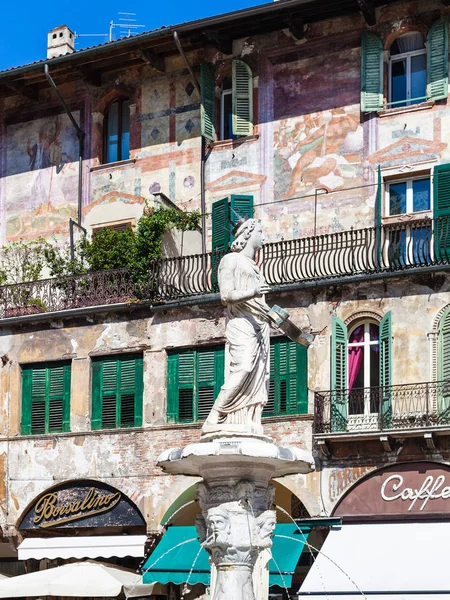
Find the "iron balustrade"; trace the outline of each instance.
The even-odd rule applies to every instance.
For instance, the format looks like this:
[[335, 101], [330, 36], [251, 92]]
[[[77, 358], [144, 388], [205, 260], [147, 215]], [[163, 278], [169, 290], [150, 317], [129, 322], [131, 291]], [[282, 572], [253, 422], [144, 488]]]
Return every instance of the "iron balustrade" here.
[[450, 425], [450, 381], [439, 381], [388, 386], [329, 391], [319, 391], [314, 393], [314, 434], [343, 433], [357, 433], [365, 431], [382, 431], [426, 428]]
[[[450, 217], [436, 219], [404, 220], [403, 222], [265, 244], [259, 259], [267, 283], [272, 286], [281, 286], [324, 280], [342, 280], [354, 276], [362, 277], [441, 265], [450, 265]], [[3, 286], [0, 287], [0, 318], [4, 318], [94, 306], [144, 300], [153, 303], [163, 303], [217, 292], [217, 268], [224, 251], [212, 253], [161, 259], [152, 263], [145, 277], [138, 277], [127, 269], [112, 270]]]

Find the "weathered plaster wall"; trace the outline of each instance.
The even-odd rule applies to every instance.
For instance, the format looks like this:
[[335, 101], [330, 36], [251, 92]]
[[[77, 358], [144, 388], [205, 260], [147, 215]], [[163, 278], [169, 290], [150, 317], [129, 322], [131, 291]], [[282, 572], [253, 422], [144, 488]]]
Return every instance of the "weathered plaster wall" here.
[[[145, 513], [149, 529], [156, 529], [165, 511], [192, 482], [188, 479], [164, 476], [154, 465], [158, 454], [167, 447], [183, 445], [199, 438], [199, 426], [166, 425], [167, 350], [224, 343], [224, 309], [216, 303], [177, 309], [161, 309], [152, 313], [139, 309], [120, 315], [101, 315], [26, 327], [7, 332], [2, 336], [0, 351], [6, 358], [0, 372], [5, 419], [2, 434], [9, 428], [10, 433], [8, 474], [3, 477], [3, 485], [9, 485], [8, 525], [14, 524], [27, 504], [51, 483], [78, 477], [104, 480], [127, 493]], [[398, 279], [389, 283], [377, 282], [335, 288], [313, 293], [304, 291], [285, 293], [268, 299], [289, 309], [294, 319], [304, 326], [310, 325], [317, 336], [309, 351], [308, 384], [310, 390], [329, 389], [331, 316], [333, 312], [346, 321], [368, 311], [382, 315], [391, 310], [393, 326], [393, 384], [429, 381], [430, 350], [428, 337], [440, 309], [449, 303], [450, 276], [436, 275], [416, 280]], [[137, 350], [144, 353], [144, 428], [97, 433], [90, 431], [91, 357]], [[72, 359], [71, 434], [20, 437], [21, 364], [58, 359]], [[289, 477], [284, 484], [300, 498], [310, 514], [321, 514], [319, 486], [328, 512], [337, 494], [366, 468], [358, 463], [355, 471], [344, 462], [308, 476]], [[278, 442], [312, 449], [312, 416], [265, 419], [265, 431]], [[313, 409], [311, 393], [310, 414]]]

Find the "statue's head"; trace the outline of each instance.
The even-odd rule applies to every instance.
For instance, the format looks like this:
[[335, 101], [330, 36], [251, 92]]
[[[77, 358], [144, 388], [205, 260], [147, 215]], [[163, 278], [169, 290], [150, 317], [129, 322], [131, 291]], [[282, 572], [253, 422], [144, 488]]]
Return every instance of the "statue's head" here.
[[262, 228], [258, 220], [247, 217], [238, 221], [233, 231], [234, 238], [235, 238], [231, 246], [232, 251], [239, 252], [243, 250], [248, 244], [252, 244], [255, 249], [261, 248], [263, 244]]

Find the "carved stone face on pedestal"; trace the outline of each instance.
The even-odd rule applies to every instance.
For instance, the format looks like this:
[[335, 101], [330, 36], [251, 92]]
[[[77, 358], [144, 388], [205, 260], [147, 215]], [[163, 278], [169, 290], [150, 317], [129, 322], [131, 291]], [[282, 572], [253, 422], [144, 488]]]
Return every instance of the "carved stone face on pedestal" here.
[[267, 510], [273, 499], [273, 486], [259, 487], [248, 481], [242, 481], [235, 484], [211, 486], [200, 483], [197, 487], [203, 514], [197, 516], [197, 528], [202, 544], [209, 554], [217, 570], [217, 580], [213, 600], [254, 600], [252, 573], [254, 565], [261, 551], [272, 546], [272, 535], [276, 522], [275, 510]]

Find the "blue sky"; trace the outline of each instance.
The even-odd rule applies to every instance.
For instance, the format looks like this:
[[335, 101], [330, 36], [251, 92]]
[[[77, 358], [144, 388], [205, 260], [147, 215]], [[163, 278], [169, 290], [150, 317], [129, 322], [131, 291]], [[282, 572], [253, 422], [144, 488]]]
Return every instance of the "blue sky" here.
[[[270, 0], [230, 0], [220, 3], [203, 0], [157, 0], [142, 2], [135, 0], [108, 0], [108, 2], [91, 0], [56, 0], [50, 3], [33, 0], [10, 0], [2, 4], [2, 29], [0, 37], [0, 71], [46, 58], [47, 32], [58, 25], [65, 24], [78, 34], [95, 33], [109, 33], [109, 21], [119, 22], [119, 12], [136, 13], [137, 24], [145, 24], [145, 32], [166, 25], [171, 25], [241, 9], [265, 3]], [[98, 37], [80, 37], [76, 44], [76, 49], [101, 43], [108, 38]], [[118, 38], [118, 29], [115, 34]]]

